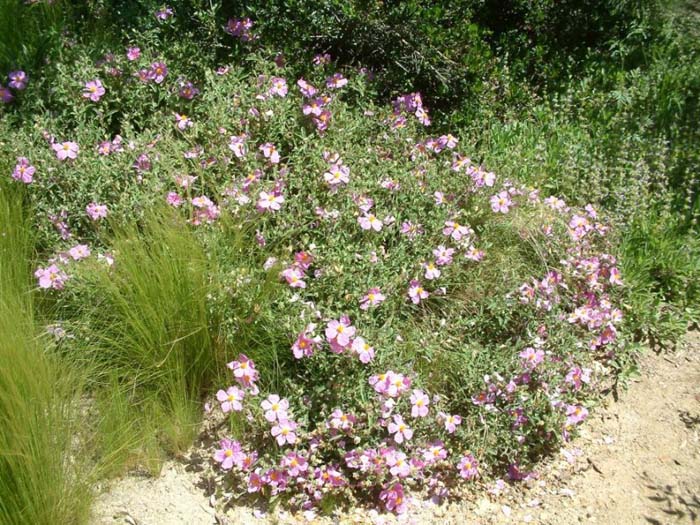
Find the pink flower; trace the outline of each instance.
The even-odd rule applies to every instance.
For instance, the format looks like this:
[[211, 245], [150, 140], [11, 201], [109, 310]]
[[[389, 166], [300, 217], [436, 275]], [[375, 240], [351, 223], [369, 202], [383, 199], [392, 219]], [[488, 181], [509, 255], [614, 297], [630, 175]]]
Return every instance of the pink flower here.
[[533, 369], [544, 360], [544, 352], [541, 350], [536, 350], [530, 347], [526, 347], [519, 355], [521, 359], [524, 367], [531, 370]]
[[29, 184], [33, 182], [33, 177], [37, 169], [34, 166], [30, 165], [29, 160], [25, 157], [17, 157], [17, 163], [12, 174], [12, 178], [15, 180], [20, 181], [26, 184]]
[[302, 95], [306, 98], [310, 98], [314, 96], [317, 92], [316, 88], [312, 85], [307, 82], [302, 78], [301, 78], [296, 82], [300, 90]]
[[166, 202], [170, 205], [174, 207], [180, 207], [183, 202], [183, 200], [181, 196], [175, 192], [169, 192], [166, 197]]
[[105, 89], [99, 79], [95, 79], [85, 83], [85, 86], [83, 92], [83, 97], [89, 99], [94, 102], [99, 101], [101, 97], [105, 94]]
[[266, 400], [262, 401], [261, 406], [265, 412], [264, 416], [266, 420], [270, 422], [279, 421], [284, 421], [288, 419], [288, 412], [289, 404], [288, 400], [281, 398], [276, 394], [270, 394]]
[[415, 280], [411, 280], [409, 284], [408, 294], [411, 300], [415, 304], [419, 304], [421, 300], [428, 298], [430, 294], [422, 286], [419, 281]]
[[405, 453], [392, 449], [385, 457], [386, 463], [392, 475], [401, 478], [406, 478], [410, 473], [410, 466]]
[[374, 348], [369, 345], [362, 337], [358, 337], [353, 340], [351, 347], [352, 351], [358, 355], [360, 361], [364, 364], [369, 363], [374, 357]]
[[230, 470], [234, 465], [238, 456], [242, 453], [240, 444], [239, 442], [227, 439], [222, 439], [220, 442], [220, 449], [216, 450], [214, 457], [215, 461], [221, 464], [221, 468], [225, 470]]
[[261, 491], [265, 484], [263, 479], [260, 473], [260, 469], [256, 469], [256, 471], [250, 473], [248, 477], [247, 484], [247, 489], [248, 493], [252, 493]]
[[242, 402], [245, 396], [245, 392], [235, 386], [231, 386], [225, 391], [220, 389], [217, 393], [217, 399], [221, 404], [222, 411], [225, 413], [232, 411], [241, 411], [243, 407]]
[[271, 95], [276, 95], [280, 97], [285, 97], [288, 92], [288, 88], [286, 80], [284, 78], [276, 77], [271, 78], [272, 87], [268, 90]]
[[437, 278], [441, 275], [441, 271], [437, 267], [435, 263], [431, 261], [432, 262], [426, 263], [422, 263], [422, 265], [425, 270], [425, 278], [429, 280], [433, 280]]
[[151, 65], [149, 73], [149, 78], [153, 80], [157, 84], [161, 84], [165, 79], [168, 73], [168, 69], [165, 63], [161, 62], [156, 62]]
[[352, 427], [356, 421], [356, 417], [351, 414], [344, 413], [341, 409], [337, 408], [330, 414], [332, 415], [328, 424], [329, 428], [339, 430], [337, 429], [347, 431], [352, 429]]
[[68, 279], [68, 275], [56, 265], [53, 264], [46, 268], [40, 268], [36, 270], [34, 274], [38, 281], [39, 287], [43, 289], [53, 289], [60, 290], [64, 288], [65, 281]]
[[338, 186], [342, 184], [348, 184], [349, 178], [350, 169], [346, 166], [339, 162], [331, 164], [327, 172], [324, 173], [324, 179], [329, 186], [334, 187]]
[[586, 368], [581, 369], [580, 367], [574, 367], [566, 374], [565, 381], [573, 386], [575, 390], [579, 390], [583, 383], [588, 384], [590, 381], [590, 376], [591, 370]]
[[259, 199], [257, 203], [257, 208], [261, 211], [279, 211], [284, 200], [284, 196], [279, 193], [273, 191], [269, 193], [262, 190], [259, 195]]
[[386, 298], [381, 292], [380, 288], [374, 287], [369, 289], [365, 296], [364, 295], [360, 301], [360, 308], [363, 310], [367, 310], [371, 307], [377, 306], [383, 302]]
[[372, 229], [377, 232], [381, 230], [383, 226], [383, 222], [377, 218], [374, 214], [368, 214], [357, 218], [357, 222], [363, 230], [368, 230]]
[[492, 210], [497, 213], [507, 213], [510, 207], [513, 203], [507, 191], [502, 191], [499, 193], [491, 197], [490, 202]]
[[272, 437], [276, 437], [277, 442], [281, 447], [286, 443], [292, 445], [298, 440], [295, 431], [298, 425], [293, 421], [284, 419], [280, 421], [271, 430]]
[[455, 221], [450, 220], [445, 222], [445, 227], [443, 230], [443, 234], [450, 237], [456, 241], [460, 241], [462, 238], [466, 238], [472, 235], [473, 231], [468, 226], [462, 225]]
[[395, 483], [388, 488], [382, 491], [379, 496], [380, 500], [384, 502], [387, 510], [395, 512], [399, 515], [407, 511], [407, 505], [402, 487], [399, 483]]
[[413, 430], [404, 422], [402, 417], [398, 414], [393, 415], [393, 421], [389, 423], [387, 428], [389, 433], [393, 435], [394, 440], [397, 444], [401, 444], [405, 440], [407, 441], [411, 439], [413, 435]]
[[188, 128], [192, 127], [193, 123], [191, 119], [184, 114], [174, 113], [177, 128], [182, 131], [186, 130]]
[[412, 410], [411, 414], [414, 418], [427, 416], [428, 412], [428, 407], [430, 403], [429, 397], [422, 391], [418, 389], [414, 389], [412, 395], [410, 396], [410, 400], [412, 404]]
[[28, 81], [28, 75], [23, 70], [13, 71], [8, 74], [9, 81], [8, 86], [13, 89], [20, 91], [25, 89]]
[[107, 206], [99, 203], [91, 202], [86, 207], [86, 212], [92, 221], [96, 221], [107, 217], [108, 211]]
[[336, 73], [326, 79], [326, 86], [331, 89], [338, 89], [347, 85], [348, 81], [347, 79], [343, 77], [341, 73]]
[[587, 417], [588, 411], [585, 407], [576, 405], [566, 405], [566, 416], [567, 414], [566, 425], [568, 426], [572, 426], [581, 422]]
[[245, 354], [239, 354], [238, 359], [227, 364], [227, 367], [233, 370], [235, 379], [245, 388], [251, 389], [251, 394], [255, 396], [258, 392], [258, 388], [255, 384], [259, 375], [256, 369], [253, 361], [248, 358]]
[[467, 250], [464, 256], [467, 259], [477, 262], [481, 261], [485, 257], [485, 252], [476, 248], [472, 244]]
[[272, 164], [278, 164], [280, 161], [280, 156], [277, 150], [275, 145], [271, 143], [264, 143], [259, 148], [265, 158], [269, 159]]
[[71, 248], [68, 253], [73, 259], [73, 260], [77, 261], [81, 260], [90, 256], [90, 250], [88, 246], [84, 244], [80, 244]]
[[289, 475], [295, 477], [302, 475], [308, 471], [308, 461], [306, 458], [295, 452], [290, 451], [281, 459], [282, 466], [286, 468]]
[[58, 160], [73, 159], [77, 158], [79, 151], [79, 147], [77, 143], [71, 141], [67, 141], [62, 143], [56, 143], [52, 144], [52, 148], [56, 153]]
[[300, 359], [303, 357], [307, 357], [312, 356], [321, 339], [317, 337], [308, 337], [315, 327], [313, 324], [306, 327], [304, 332], [300, 333], [292, 347], [293, 354], [295, 358]]
[[293, 288], [306, 288], [306, 284], [303, 279], [305, 276], [303, 271], [297, 267], [293, 266], [285, 269], [282, 273], [282, 277], [284, 277], [289, 285]]
[[468, 480], [474, 479], [478, 474], [478, 463], [472, 454], [468, 454], [463, 456], [458, 466], [460, 475], [463, 479]]
[[133, 61], [137, 60], [140, 56], [141, 55], [141, 51], [139, 47], [128, 47], [127, 50], [126, 56], [129, 61]]
[[243, 158], [247, 153], [247, 149], [246, 144], [247, 134], [242, 134], [237, 136], [231, 136], [230, 139], [229, 147], [234, 153], [237, 158]]
[[427, 464], [431, 464], [436, 462], [442, 460], [446, 459], [447, 455], [447, 451], [445, 450], [444, 445], [441, 441], [436, 441], [423, 450], [423, 459]]
[[423, 234], [424, 232], [423, 228], [421, 224], [415, 224], [409, 221], [407, 221], [402, 224], [401, 229], [401, 233], [409, 237], [409, 239], [413, 240], [419, 235]]
[[441, 244], [440, 246], [433, 250], [433, 254], [436, 258], [436, 264], [442, 266], [448, 265], [452, 263], [453, 259], [453, 255], [455, 251], [453, 248], [447, 248]]
[[350, 345], [351, 339], [355, 334], [356, 330], [351, 324], [350, 320], [347, 316], [343, 316], [338, 320], [331, 320], [326, 327], [325, 334], [328, 341], [332, 345], [339, 347], [340, 351]]
[[447, 414], [443, 412], [439, 412], [439, 417], [443, 422], [445, 426], [446, 431], [451, 434], [455, 432], [457, 426], [461, 424], [462, 420], [461, 416], [457, 415], [453, 415]]

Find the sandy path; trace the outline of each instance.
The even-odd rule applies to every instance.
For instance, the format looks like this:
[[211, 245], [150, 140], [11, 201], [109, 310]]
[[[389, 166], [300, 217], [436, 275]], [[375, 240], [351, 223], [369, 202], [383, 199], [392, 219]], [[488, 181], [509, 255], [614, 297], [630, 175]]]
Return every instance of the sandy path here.
[[[617, 402], [610, 398], [596, 410], [576, 441], [564, 453], [541, 466], [539, 479], [529, 486], [511, 487], [499, 496], [484, 495], [471, 500], [438, 507], [419, 504], [406, 523], [465, 524], [530, 523], [548, 525], [595, 523], [606, 525], [649, 524], [700, 524], [700, 333], [690, 333], [684, 346], [673, 354], [656, 355], [650, 351], [641, 361], [641, 377], [633, 381]], [[128, 477], [113, 484], [109, 491], [98, 497], [93, 522], [100, 525], [127, 523], [142, 525], [261, 524], [266, 522], [295, 523], [306, 521], [300, 516], [295, 518], [286, 514], [256, 518], [251, 508], [239, 507], [222, 516], [213, 509], [207, 496], [207, 485], [198, 469], [175, 463], [167, 463], [159, 479]], [[360, 510], [331, 519], [312, 520], [317, 523], [347, 523], [394, 522], [392, 517], [378, 518]]]

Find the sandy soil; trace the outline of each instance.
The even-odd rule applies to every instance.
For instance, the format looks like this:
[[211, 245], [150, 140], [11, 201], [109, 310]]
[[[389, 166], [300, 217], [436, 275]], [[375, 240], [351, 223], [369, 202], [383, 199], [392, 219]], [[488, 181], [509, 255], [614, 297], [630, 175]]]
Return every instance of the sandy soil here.
[[[558, 456], [541, 466], [539, 479], [528, 485], [511, 486], [498, 496], [486, 493], [447, 505], [437, 506], [416, 499], [414, 511], [401, 522], [420, 524], [481, 524], [526, 523], [549, 525], [588, 523], [623, 525], [634, 524], [700, 524], [700, 333], [691, 333], [682, 347], [673, 354], [648, 353], [641, 361], [641, 378], [632, 381], [616, 402], [611, 396], [597, 410], [582, 429], [580, 437]], [[93, 524], [179, 525], [294, 523], [391, 523], [397, 521], [393, 516], [379, 515], [359, 509], [330, 518], [321, 519], [303, 515], [293, 516], [283, 512], [269, 515], [240, 505], [223, 513], [210, 495], [212, 487], [206, 459], [194, 452], [187, 462], [169, 462], [158, 479], [131, 476], [116, 482], [99, 496], [95, 506]]]

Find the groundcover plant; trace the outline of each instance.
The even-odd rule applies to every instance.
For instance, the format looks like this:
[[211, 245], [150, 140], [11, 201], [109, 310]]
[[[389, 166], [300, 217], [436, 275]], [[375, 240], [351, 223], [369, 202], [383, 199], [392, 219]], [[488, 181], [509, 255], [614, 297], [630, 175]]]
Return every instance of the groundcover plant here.
[[[191, 79], [169, 62], [167, 54], [136, 43], [95, 63], [77, 49], [72, 71], [56, 65], [48, 103], [56, 109], [15, 125], [13, 142], [1, 145], [7, 176], [24, 188], [37, 212], [37, 231], [47, 255], [35, 270], [36, 285], [58, 313], [48, 326], [64, 358], [98, 365], [95, 392], [109, 384], [126, 385], [139, 404], [161, 403], [166, 419], [182, 417], [183, 425], [195, 425], [185, 413], [193, 405], [222, 420], [211, 456], [222, 495], [278, 501], [304, 510], [357, 501], [402, 514], [417, 489], [440, 501], [468, 486], [531, 478], [536, 460], [570, 438], [620, 357], [630, 350], [619, 332], [623, 281], [607, 238], [608, 228], [594, 207], [572, 208], [563, 200], [498, 176], [471, 159], [456, 135], [430, 135], [430, 117], [419, 93], [407, 93], [384, 108], [369, 102], [367, 72], [335, 69], [330, 56], [317, 56], [313, 75], [294, 79], [280, 60], [252, 50], [245, 65], [225, 65]], [[13, 73], [7, 104], [21, 104], [43, 81]], [[256, 41], [253, 21], [232, 19], [224, 30], [243, 45]], [[171, 451], [184, 445], [165, 430], [159, 438]]]

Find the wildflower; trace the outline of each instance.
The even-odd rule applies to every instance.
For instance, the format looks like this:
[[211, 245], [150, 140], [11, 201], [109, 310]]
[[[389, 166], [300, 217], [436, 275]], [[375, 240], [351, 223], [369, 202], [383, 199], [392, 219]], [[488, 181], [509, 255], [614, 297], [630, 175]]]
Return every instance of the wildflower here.
[[566, 405], [566, 417], [567, 415], [566, 424], [568, 426], [572, 426], [577, 424], [583, 421], [588, 415], [588, 411], [585, 407], [576, 405]]
[[380, 500], [384, 502], [387, 510], [395, 512], [399, 515], [407, 511], [407, 504], [405, 500], [404, 492], [402, 486], [398, 483], [394, 483], [394, 484], [382, 491], [379, 496]]
[[312, 85], [307, 82], [301, 77], [297, 82], [299, 88], [302, 95], [306, 98], [310, 98], [316, 95], [317, 89]]
[[419, 235], [423, 234], [424, 232], [423, 228], [421, 224], [415, 224], [409, 221], [407, 221], [402, 224], [400, 232], [405, 235], [410, 239], [413, 240]]
[[350, 169], [346, 166], [341, 163], [333, 163], [329, 168], [327, 172], [324, 173], [324, 179], [329, 186], [334, 187], [338, 186], [342, 184], [348, 184], [349, 178]]
[[174, 113], [177, 128], [182, 131], [186, 130], [188, 128], [192, 127], [193, 123], [185, 114]]
[[225, 413], [232, 411], [241, 411], [243, 407], [242, 402], [245, 396], [245, 392], [235, 386], [231, 386], [225, 391], [220, 389], [217, 393], [217, 399], [221, 404], [222, 411]]
[[472, 229], [467, 226], [459, 224], [458, 222], [451, 220], [444, 222], [443, 234], [450, 237], [456, 241], [459, 241], [464, 238], [470, 237], [474, 233]]
[[56, 153], [58, 160], [74, 159], [77, 158], [79, 151], [79, 147], [77, 143], [71, 141], [67, 141], [62, 143], [56, 143], [52, 144], [52, 148]]
[[101, 219], [106, 218], [108, 211], [107, 206], [99, 203], [91, 202], [86, 207], [86, 212], [90, 219], [94, 221]]
[[381, 230], [383, 226], [382, 221], [377, 218], [374, 214], [368, 214], [363, 216], [358, 217], [357, 221], [360, 226], [363, 230], [368, 230], [372, 229], [377, 232]]
[[285, 419], [279, 421], [276, 425], [272, 427], [271, 432], [272, 436], [276, 438], [278, 445], [282, 446], [286, 443], [292, 445], [297, 441], [297, 437], [295, 433], [297, 426], [296, 422]]
[[284, 277], [289, 285], [293, 288], [305, 288], [306, 284], [303, 279], [305, 275], [304, 274], [303, 270], [294, 266], [287, 268], [282, 272], [282, 277]]
[[308, 471], [308, 460], [298, 453], [289, 451], [282, 459], [282, 466], [286, 468], [289, 475], [295, 477], [302, 475]]
[[229, 34], [240, 39], [243, 42], [247, 42], [255, 39], [256, 37], [251, 31], [253, 24], [252, 20], [248, 18], [242, 19], [229, 19], [224, 30]]
[[423, 450], [423, 460], [429, 464], [434, 463], [438, 461], [446, 459], [447, 453], [442, 442], [439, 440], [429, 445], [426, 449]]
[[433, 250], [433, 254], [436, 258], [435, 264], [442, 266], [451, 264], [453, 260], [453, 255], [455, 251], [453, 248], [446, 248], [445, 246], [441, 245]]
[[437, 278], [441, 275], [441, 271], [437, 267], [434, 262], [425, 263], [425, 262], [421, 264], [425, 270], [425, 279], [432, 280]]
[[165, 63], [161, 62], [156, 62], [151, 65], [149, 74], [149, 78], [157, 84], [161, 84], [165, 79], [168, 73], [168, 69]]
[[15, 90], [20, 91], [25, 89], [28, 81], [28, 76], [25, 71], [20, 70], [16, 70], [18, 71], [13, 71], [8, 74], [9, 81], [8, 86]]
[[621, 273], [616, 266], [612, 268], [610, 268], [609, 273], [609, 280], [610, 284], [617, 285], [622, 285], [623, 283], [622, 279], [621, 278]]
[[519, 356], [521, 359], [524, 367], [531, 370], [533, 369], [544, 360], [544, 353], [541, 349], [536, 350], [531, 347], [527, 347], [521, 352], [520, 352]]
[[270, 143], [264, 143], [259, 148], [262, 152], [265, 158], [269, 159], [272, 164], [278, 164], [280, 161], [280, 156], [274, 144]]
[[13, 101], [14, 100], [14, 96], [10, 90], [10, 89], [0, 84], [0, 100], [4, 103], [9, 103]]
[[397, 444], [401, 444], [405, 440], [407, 441], [411, 439], [413, 435], [413, 430], [404, 422], [402, 417], [398, 414], [393, 415], [393, 421], [389, 423], [387, 428], [389, 433], [393, 435], [394, 440]]
[[195, 87], [193, 83], [189, 81], [182, 81], [180, 84], [180, 88], [178, 92], [178, 96], [186, 100], [193, 100], [195, 96], [199, 95], [199, 89]]
[[425, 299], [429, 297], [429, 292], [423, 288], [419, 281], [415, 280], [411, 280], [409, 284], [408, 294], [411, 300], [415, 304], [419, 304], [421, 300]]
[[225, 470], [229, 470], [233, 467], [236, 460], [241, 453], [241, 447], [239, 442], [227, 439], [222, 439], [220, 442], [220, 449], [216, 450], [214, 457], [215, 461], [221, 464], [221, 468]]
[[414, 389], [410, 399], [412, 406], [412, 410], [411, 414], [414, 418], [427, 416], [428, 412], [428, 406], [430, 403], [429, 397], [422, 391], [417, 389]]
[[279, 193], [273, 191], [269, 193], [262, 190], [259, 195], [259, 199], [257, 203], [257, 206], [260, 211], [279, 211], [284, 200], [284, 196]]
[[496, 195], [492, 196], [490, 200], [491, 207], [494, 212], [507, 213], [510, 207], [513, 203], [508, 192], [502, 191]]
[[256, 469], [256, 471], [250, 473], [247, 480], [247, 489], [248, 493], [252, 493], [261, 491], [265, 484], [263, 479], [260, 473], [260, 469]]
[[350, 345], [351, 339], [355, 334], [356, 330], [351, 324], [350, 320], [347, 316], [343, 316], [338, 320], [331, 320], [326, 327], [325, 334], [329, 343], [341, 351]]
[[460, 475], [463, 479], [468, 480], [474, 479], [478, 474], [478, 463], [472, 454], [468, 454], [463, 456], [458, 465]]
[[68, 275], [56, 265], [52, 264], [46, 268], [40, 268], [36, 270], [34, 274], [38, 281], [39, 287], [43, 289], [53, 289], [60, 290], [64, 288], [65, 281], [68, 279]]
[[250, 388], [252, 396], [258, 394], [258, 389], [255, 383], [259, 376], [258, 372], [255, 368], [254, 362], [248, 358], [245, 354], [239, 354], [237, 359], [227, 364], [227, 367], [233, 370], [234, 378], [245, 388]]
[[325, 109], [323, 109], [317, 117], [311, 117], [318, 131], [322, 133], [328, 128], [331, 117], [331, 112]]
[[485, 257], [485, 252], [476, 248], [472, 244], [467, 250], [464, 256], [467, 259], [477, 262], [481, 261]]
[[237, 158], [243, 158], [247, 154], [247, 150], [245, 142], [247, 137], [246, 134], [235, 136], [231, 136], [230, 139], [229, 147], [234, 153]]
[[383, 302], [386, 298], [381, 292], [380, 288], [374, 287], [368, 290], [366, 294], [360, 301], [360, 308], [363, 310], [368, 310], [370, 307], [377, 306]]
[[283, 78], [277, 77], [273, 77], [271, 80], [272, 86], [269, 90], [269, 94], [274, 95], [281, 97], [285, 97], [288, 92], [288, 88], [286, 80]]
[[439, 418], [443, 421], [446, 431], [451, 434], [455, 432], [457, 426], [461, 424], [462, 420], [461, 416], [457, 415], [452, 415], [442, 412], [439, 413]]
[[405, 453], [393, 449], [385, 456], [386, 463], [390, 470], [391, 475], [401, 478], [407, 477], [410, 473], [410, 466]]
[[161, 21], [165, 21], [170, 18], [174, 16], [174, 12], [172, 8], [168, 6], [163, 6], [155, 12], [155, 16], [157, 20]]
[[83, 92], [83, 97], [89, 99], [94, 102], [99, 101], [106, 91], [99, 79], [95, 79], [85, 83], [85, 86]]
[[338, 89], [347, 85], [348, 81], [341, 73], [336, 73], [326, 79], [326, 86], [331, 89]]
[[13, 171], [12, 176], [14, 180], [29, 184], [33, 182], [33, 177], [36, 171], [36, 168], [30, 164], [28, 159], [25, 157], [17, 157], [17, 163]]
[[574, 367], [570, 369], [565, 378], [566, 382], [573, 386], [574, 390], [579, 390], [584, 382], [586, 384], [590, 383], [590, 378], [591, 370], [586, 368]]
[[270, 422], [288, 420], [288, 415], [287, 411], [289, 407], [289, 403], [287, 399], [281, 398], [276, 394], [270, 394], [266, 400], [262, 401], [261, 406], [265, 412], [264, 416], [266, 420]]
[[346, 431], [350, 430], [356, 421], [355, 415], [344, 413], [341, 409], [337, 408], [331, 413], [330, 420], [328, 424], [329, 428], [338, 430], [342, 430]]
[[374, 348], [369, 345], [362, 337], [358, 337], [353, 340], [351, 347], [352, 351], [358, 355], [360, 361], [364, 364], [369, 363], [374, 357]]
[[78, 261], [86, 258], [90, 256], [90, 250], [88, 246], [84, 244], [78, 244], [70, 249], [68, 253], [73, 260]]
[[318, 54], [314, 56], [312, 61], [314, 65], [319, 66], [325, 65], [330, 63], [331, 62], [331, 58], [330, 54], [326, 53], [324, 54]]
[[306, 330], [299, 334], [295, 342], [292, 347], [293, 354], [295, 358], [299, 359], [313, 355], [314, 352], [319, 342], [316, 338], [309, 337], [308, 335], [313, 328], [307, 326]]
[[139, 47], [128, 47], [127, 50], [126, 56], [129, 61], [133, 61], [138, 60], [141, 54], [141, 51]]

